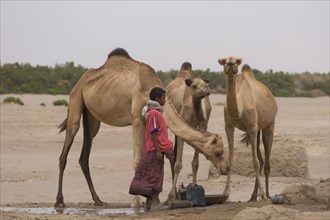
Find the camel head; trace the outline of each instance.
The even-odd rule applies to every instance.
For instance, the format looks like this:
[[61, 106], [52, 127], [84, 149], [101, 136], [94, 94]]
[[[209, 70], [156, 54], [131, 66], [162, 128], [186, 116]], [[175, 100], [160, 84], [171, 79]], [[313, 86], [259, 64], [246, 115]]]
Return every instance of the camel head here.
[[229, 57], [221, 59], [218, 60], [219, 64], [223, 66], [224, 68], [224, 72], [226, 75], [229, 74], [237, 74], [238, 72], [238, 68], [241, 63], [242, 63], [242, 59], [241, 58], [237, 58], [232, 56], [229, 56]]
[[224, 146], [223, 142], [221, 138], [218, 134], [213, 134], [208, 132], [204, 132], [208, 138], [210, 140], [206, 142], [203, 148], [203, 153], [207, 160], [208, 160], [218, 169], [220, 173], [225, 174], [228, 172], [229, 168], [228, 162], [227, 158], [224, 157]]
[[185, 82], [188, 87], [190, 87], [192, 93], [192, 97], [197, 98], [203, 98], [210, 95], [210, 93], [209, 80], [203, 80], [197, 77], [192, 80], [190, 79], [186, 79]]

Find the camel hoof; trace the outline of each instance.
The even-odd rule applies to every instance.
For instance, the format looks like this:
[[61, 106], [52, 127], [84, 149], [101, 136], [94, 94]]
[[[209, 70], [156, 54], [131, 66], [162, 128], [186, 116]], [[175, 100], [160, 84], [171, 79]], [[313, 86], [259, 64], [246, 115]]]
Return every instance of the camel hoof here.
[[65, 204], [63, 200], [57, 200], [55, 204], [54, 205], [55, 208], [64, 208], [65, 206]]
[[229, 197], [230, 196], [230, 192], [228, 191], [224, 191], [222, 195], [224, 196], [228, 196]]
[[103, 202], [100, 200], [99, 201], [95, 201], [94, 204], [94, 206], [103, 206], [108, 204], [104, 202]]
[[255, 196], [251, 196], [251, 198], [247, 201], [250, 202], [256, 202], [257, 201], [257, 197]]
[[259, 199], [262, 200], [268, 200], [268, 199], [265, 193], [261, 193], [260, 195], [259, 193]]

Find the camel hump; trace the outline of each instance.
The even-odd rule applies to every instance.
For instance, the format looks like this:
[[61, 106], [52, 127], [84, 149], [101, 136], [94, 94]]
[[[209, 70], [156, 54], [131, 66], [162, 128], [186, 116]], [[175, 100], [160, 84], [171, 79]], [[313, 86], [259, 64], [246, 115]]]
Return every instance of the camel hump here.
[[244, 64], [242, 67], [242, 72], [249, 71], [251, 71], [251, 69], [249, 65], [248, 64]]
[[192, 70], [192, 64], [189, 62], [185, 62], [181, 65], [181, 69], [184, 70]]
[[122, 48], [117, 48], [115, 49], [108, 54], [108, 59], [112, 56], [116, 56], [114, 55], [120, 56], [124, 56], [128, 58], [131, 58], [126, 50]]

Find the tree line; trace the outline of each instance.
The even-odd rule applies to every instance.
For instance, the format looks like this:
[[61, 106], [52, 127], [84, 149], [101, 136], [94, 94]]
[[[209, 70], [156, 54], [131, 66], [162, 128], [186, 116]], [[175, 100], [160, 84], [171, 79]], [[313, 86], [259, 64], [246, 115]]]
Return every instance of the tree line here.
[[[36, 65], [38, 66], [33, 66], [28, 63], [8, 63], [0, 66], [0, 94], [7, 94], [11, 93], [16, 94], [28, 93], [39, 94], [69, 94], [71, 90], [80, 78], [88, 69], [80, 65], [77, 65], [73, 62], [67, 62], [64, 64], [58, 64], [53, 67]], [[330, 73], [311, 73], [307, 72], [299, 73], [291, 73], [280, 71], [279, 72], [271, 70], [264, 72], [254, 69], [252, 70], [255, 77], [267, 86], [276, 97], [294, 97], [298, 96], [307, 97], [330, 95]], [[226, 80], [224, 72], [213, 72], [208, 69], [204, 70], [194, 70], [201, 78], [210, 80], [210, 87], [212, 92], [225, 94], [226, 89]], [[156, 71], [165, 86], [176, 77], [178, 70], [174, 69], [166, 72], [162, 71]]]

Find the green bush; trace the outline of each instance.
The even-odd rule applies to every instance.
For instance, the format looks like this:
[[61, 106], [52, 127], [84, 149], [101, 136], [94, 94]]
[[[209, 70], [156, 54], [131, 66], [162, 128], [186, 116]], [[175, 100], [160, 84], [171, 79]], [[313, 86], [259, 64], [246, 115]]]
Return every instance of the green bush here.
[[4, 99], [3, 102], [7, 103], [11, 103], [15, 104], [24, 105], [24, 104], [21, 100], [20, 98], [10, 97], [8, 97]]
[[[56, 64], [55, 67], [43, 66], [33, 66], [28, 63], [11, 63], [0, 65], [0, 94], [20, 94], [24, 93], [41, 94], [69, 94], [71, 90], [81, 77], [88, 69], [76, 64], [73, 62], [67, 62], [63, 64]], [[330, 95], [330, 73], [311, 73], [307, 72], [301, 73], [291, 73], [280, 71], [276, 71], [270, 70], [263, 72], [253, 68], [254, 76], [263, 83], [270, 89], [274, 96], [279, 97], [310, 96], [314, 90], [321, 90], [325, 95]], [[209, 69], [203, 70], [194, 70], [200, 78], [210, 80], [210, 88], [213, 93], [226, 93], [226, 77], [219, 65], [219, 71], [214, 72]], [[179, 70], [172, 70], [166, 71], [156, 71], [165, 87], [170, 82], [175, 79]]]
[[53, 102], [53, 105], [56, 106], [62, 106], [60, 105], [68, 106], [68, 102], [66, 100], [62, 99], [58, 100], [57, 100]]

